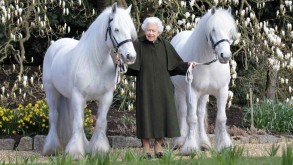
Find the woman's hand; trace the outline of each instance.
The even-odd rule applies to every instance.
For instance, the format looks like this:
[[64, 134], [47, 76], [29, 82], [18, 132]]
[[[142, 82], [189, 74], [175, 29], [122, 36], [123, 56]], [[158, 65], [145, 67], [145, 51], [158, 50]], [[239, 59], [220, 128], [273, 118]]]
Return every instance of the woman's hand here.
[[114, 60], [115, 64], [120, 65], [121, 61], [120, 60], [119, 55], [116, 55]]
[[188, 62], [188, 65], [193, 67], [191, 68], [194, 69], [197, 64], [196, 62], [192, 61], [193, 62]]

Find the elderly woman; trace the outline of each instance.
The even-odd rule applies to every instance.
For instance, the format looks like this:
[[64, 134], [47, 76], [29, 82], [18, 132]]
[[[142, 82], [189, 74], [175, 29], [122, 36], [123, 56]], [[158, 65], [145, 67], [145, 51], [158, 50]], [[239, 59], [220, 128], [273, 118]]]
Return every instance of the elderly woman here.
[[177, 75], [185, 75], [190, 63], [194, 67], [195, 63], [184, 62], [179, 56], [171, 44], [160, 35], [163, 31], [163, 26], [161, 21], [156, 17], [147, 17], [141, 26], [146, 35], [141, 36], [134, 43], [137, 54], [137, 58], [135, 63], [129, 66], [129, 68], [126, 74], [129, 75], [136, 76], [136, 113], [137, 137], [142, 139], [143, 147], [148, 159], [152, 158], [149, 139], [155, 139], [154, 151], [157, 158], [163, 157], [163, 152], [162, 145], [164, 137], [172, 138], [180, 136], [174, 97], [174, 91], [170, 76]]

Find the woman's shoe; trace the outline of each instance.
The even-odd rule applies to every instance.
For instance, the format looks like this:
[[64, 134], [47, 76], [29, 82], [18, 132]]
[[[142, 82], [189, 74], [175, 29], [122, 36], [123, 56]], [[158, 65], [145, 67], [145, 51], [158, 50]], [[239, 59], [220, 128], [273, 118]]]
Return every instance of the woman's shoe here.
[[163, 157], [163, 152], [157, 152], [159, 153], [155, 153], [155, 157], [160, 159], [161, 158]]

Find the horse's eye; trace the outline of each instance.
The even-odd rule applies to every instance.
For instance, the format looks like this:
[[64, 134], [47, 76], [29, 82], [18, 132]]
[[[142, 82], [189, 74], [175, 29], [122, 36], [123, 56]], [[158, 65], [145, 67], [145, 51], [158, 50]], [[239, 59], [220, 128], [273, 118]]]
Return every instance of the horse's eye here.
[[114, 32], [115, 30], [115, 32], [119, 32], [119, 29], [115, 28]]

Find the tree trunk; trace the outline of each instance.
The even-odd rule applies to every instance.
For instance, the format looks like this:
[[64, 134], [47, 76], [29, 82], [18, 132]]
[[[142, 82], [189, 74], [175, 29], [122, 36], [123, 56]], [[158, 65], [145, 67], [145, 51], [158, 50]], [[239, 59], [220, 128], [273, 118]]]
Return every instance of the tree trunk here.
[[278, 72], [277, 70], [269, 69], [267, 72], [267, 76], [266, 91], [266, 95], [267, 99], [271, 100], [275, 100], [277, 88], [277, 84]]

